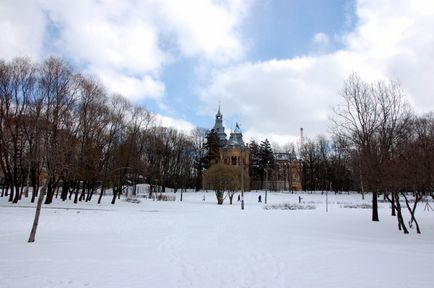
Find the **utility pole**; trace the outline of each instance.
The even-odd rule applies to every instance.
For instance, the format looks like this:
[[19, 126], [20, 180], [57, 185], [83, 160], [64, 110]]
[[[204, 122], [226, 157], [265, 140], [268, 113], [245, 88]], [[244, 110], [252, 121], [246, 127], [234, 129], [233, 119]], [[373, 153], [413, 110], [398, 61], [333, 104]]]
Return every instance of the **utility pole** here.
[[328, 194], [329, 190], [331, 193], [332, 189], [332, 183], [330, 180], [330, 187], [328, 191], [326, 189], [326, 212], [328, 212]]
[[267, 204], [267, 197], [268, 185], [269, 187], [268, 182], [268, 173], [269, 161], [267, 161], [266, 170], [266, 185], [265, 198], [265, 202], [263, 203]]
[[244, 192], [243, 194], [244, 190], [244, 166], [242, 162], [241, 167], [241, 210], [244, 210]]

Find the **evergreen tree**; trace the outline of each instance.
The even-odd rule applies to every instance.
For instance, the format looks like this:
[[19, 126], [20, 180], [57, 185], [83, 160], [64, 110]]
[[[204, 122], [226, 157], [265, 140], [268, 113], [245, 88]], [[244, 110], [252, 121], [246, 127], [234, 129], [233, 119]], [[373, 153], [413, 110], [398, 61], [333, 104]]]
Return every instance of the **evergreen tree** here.
[[207, 134], [206, 138], [206, 142], [203, 145], [206, 151], [206, 154], [204, 158], [204, 165], [203, 165], [205, 169], [209, 168], [212, 164], [215, 164], [219, 162], [220, 157], [220, 153], [219, 140], [218, 135], [214, 129], [213, 129]]
[[266, 140], [262, 141], [259, 147], [259, 164], [258, 168], [259, 168], [262, 186], [263, 189], [263, 183], [266, 173], [270, 174], [270, 171], [274, 168], [275, 164], [273, 151], [269, 142], [268, 139], [264, 139]]
[[252, 161], [251, 162], [251, 171], [252, 175], [251, 175], [253, 180], [261, 180], [261, 176], [260, 159], [259, 147], [258, 143], [254, 140], [253, 139], [249, 146], [251, 154]]

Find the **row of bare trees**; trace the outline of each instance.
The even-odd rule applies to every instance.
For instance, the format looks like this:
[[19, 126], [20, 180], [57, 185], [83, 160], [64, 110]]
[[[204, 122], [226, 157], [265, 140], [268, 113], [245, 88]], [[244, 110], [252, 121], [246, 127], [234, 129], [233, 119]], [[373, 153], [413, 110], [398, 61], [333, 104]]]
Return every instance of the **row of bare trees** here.
[[345, 191], [350, 191], [354, 189], [353, 181], [350, 166], [350, 159], [346, 152], [344, 143], [336, 139], [328, 139], [323, 136], [319, 136], [315, 139], [306, 138], [299, 150], [300, 158], [303, 164], [302, 167], [302, 187], [307, 191], [323, 191], [332, 190], [336, 192]]
[[60, 196], [63, 200], [90, 201], [98, 188], [100, 192], [99, 202], [107, 188], [113, 189], [113, 203], [127, 183], [145, 183], [164, 188], [168, 185], [177, 188], [190, 187], [195, 180], [192, 174], [193, 156], [195, 147], [193, 139], [174, 129], [159, 126], [153, 114], [141, 107], [133, 105], [121, 95], [108, 95], [103, 86], [98, 80], [90, 76], [77, 73], [61, 59], [52, 57], [40, 63], [34, 63], [25, 58], [17, 58], [10, 61], [0, 61], [0, 179], [2, 187], [2, 196], [8, 196], [10, 202], [17, 203], [21, 197], [31, 195], [34, 202], [42, 178], [48, 177], [47, 194], [44, 202], [50, 204], [54, 197]]

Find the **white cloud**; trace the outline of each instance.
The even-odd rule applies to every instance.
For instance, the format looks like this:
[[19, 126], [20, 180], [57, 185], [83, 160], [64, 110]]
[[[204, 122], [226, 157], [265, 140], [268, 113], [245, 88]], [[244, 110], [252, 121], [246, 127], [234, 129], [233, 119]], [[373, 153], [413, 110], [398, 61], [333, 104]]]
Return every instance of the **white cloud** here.
[[[369, 67], [365, 67], [356, 55], [344, 52], [318, 57], [304, 57], [287, 60], [276, 60], [253, 63], [245, 63], [229, 69], [217, 72], [214, 76], [212, 83], [202, 94], [202, 100], [210, 107], [216, 107], [216, 99], [222, 102], [223, 113], [229, 117], [236, 115], [241, 123], [254, 133], [259, 134], [275, 133], [285, 137], [297, 134], [301, 126], [312, 135], [326, 132], [324, 126], [327, 122], [331, 104], [336, 102], [338, 97], [337, 92], [347, 74], [354, 70], [359, 70], [364, 74], [369, 75], [376, 74]], [[210, 113], [208, 109], [203, 109], [204, 113]]]
[[[232, 1], [194, 0], [177, 1], [165, 0], [127, 1], [105, 0], [50, 0], [12, 1], [8, 0], [0, 5], [0, 27], [3, 32], [0, 50], [2, 57], [10, 58], [18, 56], [27, 55], [37, 58], [46, 56], [43, 44], [45, 39], [51, 51], [73, 61], [89, 73], [102, 72], [101, 78], [111, 91], [123, 94], [137, 101], [147, 97], [160, 98], [164, 96], [165, 87], [159, 78], [163, 69], [178, 57], [197, 57], [211, 63], [227, 63], [241, 59], [245, 53], [238, 29], [244, 14], [248, 11], [249, 1], [236, 0]], [[50, 28], [46, 23], [55, 26]]]
[[167, 27], [165, 31], [174, 35], [179, 46], [181, 53], [186, 56], [204, 56], [208, 61], [217, 62], [226, 62], [232, 60], [237, 60], [243, 57], [245, 47], [241, 41], [238, 29], [243, 18], [248, 9], [248, 1], [230, 1], [218, 3], [214, 1], [208, 0], [168, 1], [158, 1], [159, 15], [165, 22], [163, 27]]
[[329, 37], [328, 35], [321, 32], [315, 34], [313, 38], [313, 43], [319, 45], [327, 45], [329, 42]]
[[421, 0], [409, 1], [402, 0], [396, 1], [359, 1], [358, 10], [359, 24], [355, 32], [347, 36], [348, 48], [363, 56], [368, 64], [376, 68], [381, 74], [390, 79], [399, 80], [407, 91], [417, 110], [422, 112], [434, 109], [432, 86], [434, 82], [434, 34], [431, 29], [434, 25], [434, 2]]
[[159, 102], [165, 94], [165, 85], [159, 80], [154, 78], [150, 75], [145, 75], [141, 77], [136, 77], [125, 74], [109, 71], [99, 70], [101, 71], [92, 71], [92, 74], [98, 75], [102, 80], [105, 85], [109, 91], [115, 91], [121, 94], [129, 99], [134, 102], [138, 102], [144, 97], [153, 99]]
[[[252, 63], [243, 63], [227, 68], [215, 71], [209, 85], [202, 90], [201, 97], [203, 102], [202, 113], [210, 113], [216, 106], [218, 100], [222, 101], [223, 112], [227, 117], [235, 116], [247, 128], [249, 135], [262, 135], [268, 138], [281, 139], [286, 142], [285, 137], [298, 137], [299, 127], [304, 127], [305, 134], [311, 137], [328, 132], [330, 108], [339, 101], [338, 92], [349, 73], [356, 72], [369, 81], [386, 79], [399, 80], [418, 111], [434, 110], [432, 86], [434, 82], [434, 35], [431, 30], [434, 25], [434, 2], [424, 1], [374, 1], [362, 0], [357, 3], [356, 11], [358, 20], [355, 31], [343, 36], [345, 40], [345, 48], [339, 51], [318, 56], [307, 56], [284, 60], [274, 60]], [[329, 40], [325, 34], [319, 33], [313, 38], [314, 42], [323, 43]]]
[[191, 123], [188, 121], [181, 119], [177, 119], [170, 117], [157, 114], [156, 113], [155, 117], [158, 124], [164, 127], [171, 127], [183, 132], [187, 134], [190, 134], [191, 132], [196, 126]]
[[2, 34], [0, 44], [0, 54], [3, 59], [10, 59], [19, 56], [24, 56], [36, 59], [40, 59], [44, 41], [44, 37], [45, 21], [43, 13], [37, 3], [32, 1], [18, 0], [14, 1], [10, 0], [5, 0], [0, 5], [0, 30]]

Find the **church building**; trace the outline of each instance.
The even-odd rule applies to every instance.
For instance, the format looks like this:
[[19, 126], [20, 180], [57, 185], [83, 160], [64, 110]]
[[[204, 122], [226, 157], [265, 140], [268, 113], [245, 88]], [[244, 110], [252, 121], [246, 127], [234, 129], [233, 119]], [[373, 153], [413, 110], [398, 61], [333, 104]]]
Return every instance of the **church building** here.
[[229, 139], [227, 139], [227, 134], [225, 133], [225, 129], [223, 125], [223, 116], [220, 111], [220, 106], [216, 115], [215, 123], [213, 129], [216, 133], [218, 135], [220, 151], [220, 163], [223, 163], [227, 165], [237, 166], [243, 170], [245, 176], [244, 183], [244, 191], [250, 191], [250, 173], [249, 169], [251, 162], [250, 149], [244, 142], [241, 130], [237, 122], [235, 128], [230, 134]]
[[[228, 165], [240, 167], [244, 173], [244, 191], [250, 191], [250, 189], [263, 189], [261, 181], [251, 181], [252, 175], [250, 169], [252, 161], [250, 148], [245, 144], [241, 130], [237, 122], [235, 128], [230, 134], [228, 140], [223, 123], [223, 117], [219, 107], [215, 119], [215, 123], [212, 129], [217, 135], [219, 150], [219, 158], [213, 163], [222, 163]], [[268, 176], [266, 189], [277, 191], [302, 191], [302, 165], [294, 153], [274, 153], [275, 165], [272, 172]]]

